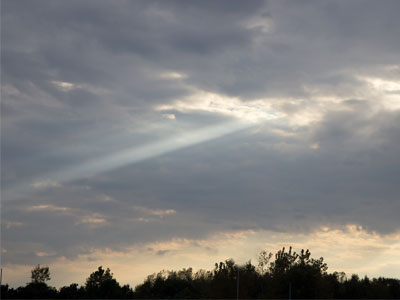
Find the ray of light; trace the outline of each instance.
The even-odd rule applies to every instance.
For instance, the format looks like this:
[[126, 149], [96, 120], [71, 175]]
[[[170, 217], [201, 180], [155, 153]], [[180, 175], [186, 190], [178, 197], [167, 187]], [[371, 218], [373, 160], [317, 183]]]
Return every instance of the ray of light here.
[[[255, 126], [255, 123], [247, 122], [237, 120], [230, 122], [209, 126], [193, 131], [187, 132], [152, 143], [144, 145], [134, 146], [116, 153], [112, 153], [106, 156], [95, 158], [89, 161], [84, 162], [69, 168], [46, 174], [41, 180], [52, 182], [53, 187], [60, 184], [83, 178], [87, 178], [97, 174], [112, 170], [122, 166], [139, 162], [165, 154], [215, 139], [241, 130]], [[35, 181], [19, 185], [6, 191], [3, 200], [8, 201], [25, 194], [34, 192], [36, 186]]]

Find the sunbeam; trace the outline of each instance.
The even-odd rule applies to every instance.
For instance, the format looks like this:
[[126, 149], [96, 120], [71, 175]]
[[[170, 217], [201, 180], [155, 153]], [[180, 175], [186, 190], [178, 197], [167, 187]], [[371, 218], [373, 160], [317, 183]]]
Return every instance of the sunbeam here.
[[46, 186], [56, 187], [61, 184], [84, 178], [95, 176], [97, 174], [112, 170], [122, 166], [140, 162], [149, 159], [168, 153], [213, 140], [238, 131], [253, 127], [258, 123], [235, 120], [201, 128], [197, 130], [183, 133], [155, 142], [142, 145], [135, 145], [116, 153], [112, 153], [106, 156], [98, 157], [88, 161], [77, 164], [69, 168], [48, 173], [40, 177], [40, 182], [49, 184], [38, 184], [37, 178], [32, 182], [25, 182], [5, 191], [4, 201], [8, 201], [21, 196], [35, 192], [35, 189]]

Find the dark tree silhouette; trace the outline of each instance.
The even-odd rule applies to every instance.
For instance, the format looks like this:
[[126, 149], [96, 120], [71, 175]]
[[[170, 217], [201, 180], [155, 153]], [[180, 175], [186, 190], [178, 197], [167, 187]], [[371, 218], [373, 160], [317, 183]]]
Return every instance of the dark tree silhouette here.
[[97, 271], [93, 272], [86, 281], [85, 286], [85, 294], [88, 298], [95, 299], [93, 298], [106, 299], [117, 299], [126, 297], [127, 295], [131, 293], [131, 289], [127, 286], [121, 287], [114, 277], [109, 268], [105, 270], [100, 266]]
[[[75, 283], [57, 290], [45, 283], [50, 277], [49, 271], [38, 271], [32, 272], [32, 281], [25, 286], [16, 289], [10, 288], [7, 284], [1, 286], [1, 295], [2, 299], [98, 299], [113, 298], [118, 299], [231, 299], [237, 296], [237, 285], [239, 281], [239, 299], [288, 299], [289, 295], [294, 299], [393, 299], [400, 299], [400, 280], [384, 278], [370, 279], [366, 277], [361, 279], [355, 274], [349, 278], [342, 272], [327, 273], [327, 266], [322, 257], [318, 259], [312, 258], [309, 250], [302, 250], [297, 253], [290, 247], [287, 252], [284, 247], [274, 255], [266, 251], [260, 252], [257, 268], [249, 261], [243, 265], [237, 265], [232, 258], [216, 264], [212, 271], [200, 270], [194, 273], [191, 267], [177, 271], [164, 271], [148, 276], [142, 284], [137, 285], [134, 291], [127, 285], [121, 287], [109, 269], [105, 269], [101, 266], [88, 277], [84, 286], [79, 286]], [[43, 270], [39, 265], [33, 270]]]
[[45, 267], [41, 267], [39, 263], [31, 272], [31, 282], [36, 283], [45, 283], [43, 282], [51, 280], [49, 268], [48, 266]]
[[63, 286], [65, 287], [60, 288], [59, 295], [59, 299], [81, 299], [86, 298], [85, 295], [85, 291], [84, 287], [78, 287], [78, 285], [77, 283], [73, 283], [68, 286]]

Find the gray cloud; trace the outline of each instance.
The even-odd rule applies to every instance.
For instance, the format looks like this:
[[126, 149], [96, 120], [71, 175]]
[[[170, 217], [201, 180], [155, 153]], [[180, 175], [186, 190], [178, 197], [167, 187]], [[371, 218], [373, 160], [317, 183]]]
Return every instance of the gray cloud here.
[[[218, 231], [246, 229], [272, 229], [278, 231], [309, 231], [324, 225], [339, 226], [353, 222], [383, 234], [399, 230], [397, 180], [399, 176], [399, 109], [385, 108], [382, 94], [392, 91], [369, 93], [370, 85], [362, 77], [371, 77], [398, 82], [400, 77], [399, 60], [399, 2], [354, 1], [350, 2], [220, 1], [121, 1], [116, 4], [109, 1], [2, 1], [2, 119], [2, 243], [7, 250], [3, 257], [5, 262], [35, 263], [39, 260], [46, 262], [60, 256], [71, 258], [98, 248], [111, 247], [122, 249], [132, 244], [180, 237], [201, 238]], [[185, 111], [172, 107], [161, 111], [156, 108], [195, 95], [198, 90], [239, 99], [243, 104], [259, 98], [285, 117], [210, 141], [93, 176], [65, 182], [53, 182], [45, 176], [107, 155], [217, 123], [230, 121], [234, 117], [206, 111]], [[299, 114], [310, 111], [318, 113], [317, 121], [294, 125], [290, 122]], [[22, 194], [11, 201], [3, 198], [22, 184], [30, 184], [31, 195]], [[175, 119], [164, 118], [163, 114], [173, 114]]]
[[[36, 197], [6, 205], [4, 213], [8, 220], [26, 222], [26, 226], [19, 226], [4, 232], [3, 236], [24, 243], [38, 243], [45, 249], [52, 249], [56, 254], [69, 256], [100, 247], [122, 248], [136, 242], [147, 242], [179, 236], [195, 238], [202, 238], [215, 231], [247, 229], [272, 229], [280, 231], [310, 231], [324, 224], [339, 227], [344, 224], [355, 223], [384, 234], [398, 230], [397, 212], [399, 207], [397, 192], [399, 138], [398, 134], [399, 114], [387, 113], [366, 117], [356, 105], [353, 110], [329, 115], [314, 131], [299, 133], [294, 137], [283, 139], [268, 132], [268, 126], [256, 135], [243, 134], [224, 138], [220, 140], [170, 154], [153, 160], [122, 168], [85, 182], [91, 189], [68, 186], [41, 191]], [[146, 211], [134, 209], [138, 206], [161, 210], [176, 210], [177, 214], [153, 215]], [[47, 209], [26, 211], [26, 206], [55, 205]], [[320, 148], [316, 151], [308, 147], [313, 141], [319, 141]], [[375, 131], [365, 134], [372, 123]], [[110, 195], [113, 200], [109, 200], [103, 195]]]

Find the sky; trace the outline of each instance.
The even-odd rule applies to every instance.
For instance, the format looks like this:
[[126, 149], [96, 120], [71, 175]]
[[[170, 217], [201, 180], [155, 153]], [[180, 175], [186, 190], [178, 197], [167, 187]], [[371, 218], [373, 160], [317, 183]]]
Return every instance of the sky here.
[[1, 0], [1, 261], [4, 281], [13, 286], [25, 285], [30, 279], [30, 271], [36, 264], [49, 265], [52, 278], [49, 284], [58, 287], [76, 282], [81, 284], [99, 266], [109, 267], [119, 282], [133, 286], [142, 282], [148, 275], [163, 269], [199, 268], [212, 269], [215, 262], [231, 258], [240, 263], [256, 259], [261, 249], [275, 252], [284, 246], [310, 250], [313, 257], [324, 257], [330, 272], [341, 271], [371, 276], [400, 277], [400, 155], [400, 1], [310, 1], [155, 1], [51, 0], [21, 1]]

